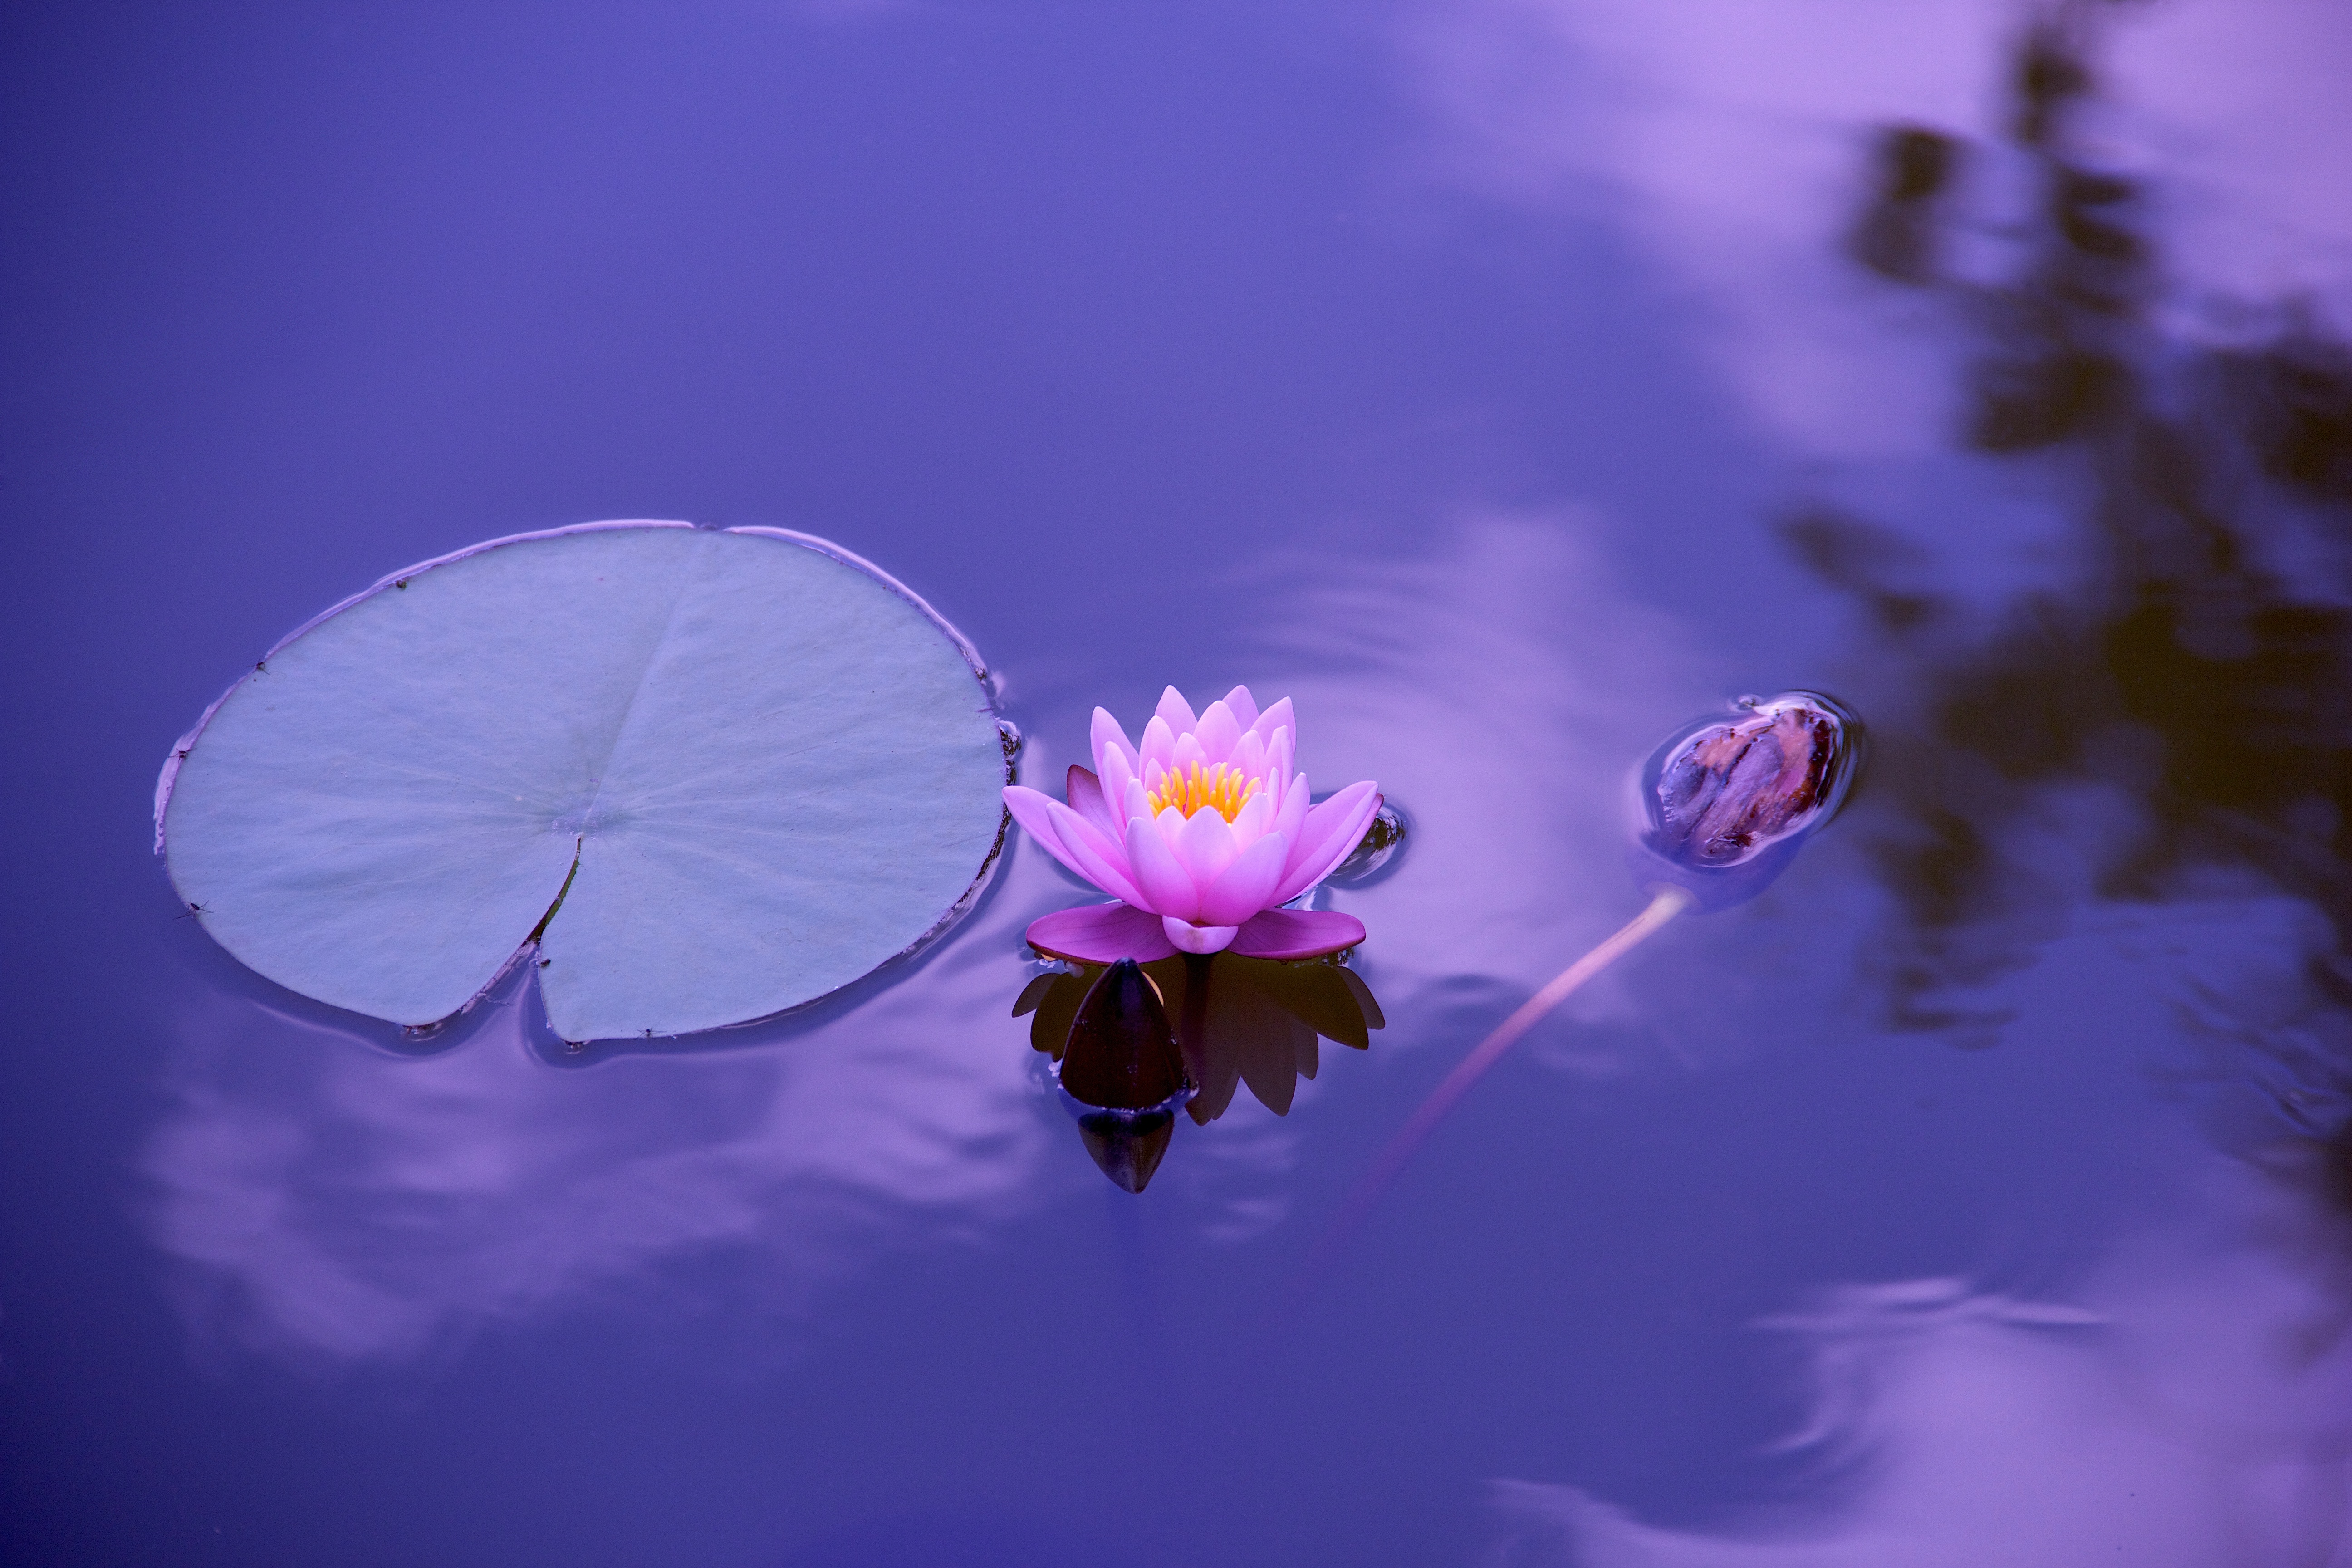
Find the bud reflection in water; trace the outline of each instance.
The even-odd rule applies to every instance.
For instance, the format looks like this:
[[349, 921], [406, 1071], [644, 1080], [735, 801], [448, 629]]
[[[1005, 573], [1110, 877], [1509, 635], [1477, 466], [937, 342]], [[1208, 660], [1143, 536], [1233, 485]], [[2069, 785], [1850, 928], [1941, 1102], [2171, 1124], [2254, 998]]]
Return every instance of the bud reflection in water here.
[[1336, 956], [1298, 962], [1255, 959], [1227, 952], [1208, 955], [1180, 955], [1140, 964], [1129, 958], [1108, 966], [1076, 965], [1039, 975], [1023, 991], [1013, 1013], [1032, 1016], [1032, 1047], [1055, 1059], [1059, 1082], [1089, 1152], [1116, 1185], [1140, 1193], [1167, 1151], [1180, 1107], [1202, 1126], [1223, 1114], [1243, 1083], [1276, 1115], [1287, 1114], [1299, 1078], [1316, 1077], [1323, 1038], [1360, 1050], [1385, 1022], [1369, 986]]

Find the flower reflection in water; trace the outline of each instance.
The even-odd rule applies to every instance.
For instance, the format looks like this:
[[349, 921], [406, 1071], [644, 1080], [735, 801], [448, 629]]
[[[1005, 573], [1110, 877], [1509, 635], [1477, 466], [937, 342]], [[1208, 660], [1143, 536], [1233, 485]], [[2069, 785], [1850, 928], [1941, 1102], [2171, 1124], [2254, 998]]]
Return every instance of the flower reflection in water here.
[[1213, 955], [1175, 955], [1141, 965], [1124, 958], [1108, 966], [1081, 965], [1040, 975], [1023, 992], [1014, 1011], [1032, 1016], [1032, 1046], [1058, 1063], [1059, 1082], [1090, 1153], [1114, 1183], [1131, 1192], [1141, 1192], [1169, 1145], [1178, 1108], [1202, 1126], [1223, 1115], [1243, 1083], [1276, 1116], [1288, 1113], [1298, 1079], [1316, 1077], [1323, 1038], [1360, 1050], [1385, 1021], [1369, 986], [1335, 957], [1286, 963], [1229, 952]]

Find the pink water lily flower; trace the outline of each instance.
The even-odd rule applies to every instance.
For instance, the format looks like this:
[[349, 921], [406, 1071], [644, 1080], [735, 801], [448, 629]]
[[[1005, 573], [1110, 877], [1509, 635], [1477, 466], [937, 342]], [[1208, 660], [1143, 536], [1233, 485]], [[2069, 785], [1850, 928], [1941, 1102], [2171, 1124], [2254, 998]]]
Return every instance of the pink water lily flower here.
[[1106, 710], [1095, 710], [1091, 736], [1096, 769], [1069, 768], [1066, 805], [1026, 786], [1009, 786], [1003, 793], [1011, 814], [1049, 854], [1120, 902], [1052, 913], [1031, 924], [1027, 941], [1040, 952], [1092, 964], [1223, 951], [1268, 959], [1299, 959], [1329, 953], [1363, 941], [1364, 926], [1349, 915], [1279, 909], [1328, 875], [1359, 844], [1382, 800], [1374, 782], [1358, 782], [1317, 805], [1304, 773], [1294, 773], [1295, 719], [1287, 698], [1261, 713], [1246, 687], [1238, 686], [1198, 716], [1172, 686], [1166, 690], [1138, 747]]

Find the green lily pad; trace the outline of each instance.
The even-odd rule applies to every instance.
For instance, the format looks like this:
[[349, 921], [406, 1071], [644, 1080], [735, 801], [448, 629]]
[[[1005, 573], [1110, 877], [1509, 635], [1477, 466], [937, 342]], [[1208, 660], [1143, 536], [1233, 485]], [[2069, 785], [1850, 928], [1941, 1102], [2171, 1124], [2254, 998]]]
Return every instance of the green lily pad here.
[[294, 992], [413, 1027], [459, 1013], [529, 949], [552, 1027], [567, 1040], [686, 1033], [769, 1016], [837, 990], [924, 941], [967, 902], [1001, 844], [1007, 756], [984, 675], [970, 647], [906, 589], [824, 542], [779, 531], [631, 521], [496, 541], [388, 578], [297, 632], [237, 682], [173, 752], [158, 788], [157, 837], [174, 885], [208, 931], [241, 962]]

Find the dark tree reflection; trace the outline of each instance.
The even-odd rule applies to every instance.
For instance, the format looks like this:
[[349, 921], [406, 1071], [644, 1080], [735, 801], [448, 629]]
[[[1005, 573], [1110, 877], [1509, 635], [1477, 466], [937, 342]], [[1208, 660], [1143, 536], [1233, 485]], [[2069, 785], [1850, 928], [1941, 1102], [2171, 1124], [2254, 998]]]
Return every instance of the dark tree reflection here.
[[[2213, 872], [2258, 877], [2324, 910], [2334, 934], [2309, 957], [2312, 1009], [2337, 1016], [2327, 1028], [2299, 1031], [2293, 1113], [2337, 1139], [2352, 1062], [2313, 1041], [2344, 1038], [2341, 1014], [2352, 1005], [2352, 352], [2288, 307], [2246, 346], [2204, 346], [2162, 331], [2146, 310], [2158, 260], [2137, 187], [2080, 153], [2075, 114], [2096, 91], [2084, 6], [2023, 40], [2011, 76], [2011, 154], [2032, 169], [2039, 195], [2000, 281], [1962, 281], [1941, 263], [1957, 222], [1951, 174], [1977, 153], [1935, 132], [1906, 125], [1882, 133], [1866, 206], [1848, 237], [1849, 254], [1883, 278], [1956, 303], [1976, 341], [1963, 437], [1979, 452], [2045, 463], [2074, 496], [2083, 572], [2065, 590], [2024, 596], [1990, 626], [1936, 590], [1931, 553], [1864, 520], [1823, 509], [1789, 519], [1784, 534], [1801, 559], [1864, 609], [1873, 637], [1875, 853], [1909, 920], [1891, 963], [1895, 1019], [1987, 1037], [1996, 1023], [1965, 997], [2057, 928], [2061, 900], [2043, 875], [2006, 857], [2054, 785], [2103, 784], [2129, 808], [2095, 856], [2097, 890], [2110, 899], [2161, 899]], [[2352, 1147], [2329, 1155], [2342, 1186]]]

